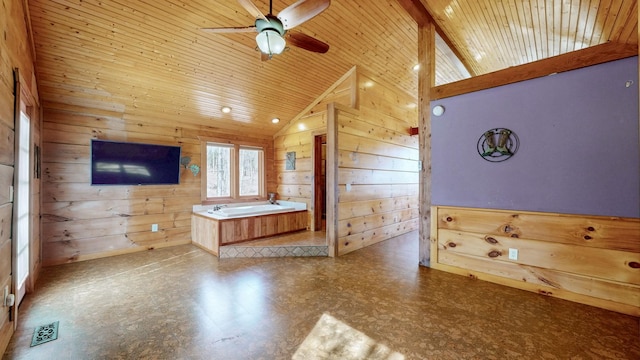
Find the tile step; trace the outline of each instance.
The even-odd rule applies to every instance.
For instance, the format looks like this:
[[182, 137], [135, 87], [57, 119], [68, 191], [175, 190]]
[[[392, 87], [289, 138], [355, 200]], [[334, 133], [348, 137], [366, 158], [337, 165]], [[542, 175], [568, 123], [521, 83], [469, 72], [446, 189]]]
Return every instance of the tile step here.
[[227, 245], [220, 247], [220, 251], [219, 258], [256, 258], [279, 257], [324, 257], [328, 256], [328, 246], [315, 246], [295, 245], [273, 246], [253, 246], [249, 247], [245, 246], [239, 246]]

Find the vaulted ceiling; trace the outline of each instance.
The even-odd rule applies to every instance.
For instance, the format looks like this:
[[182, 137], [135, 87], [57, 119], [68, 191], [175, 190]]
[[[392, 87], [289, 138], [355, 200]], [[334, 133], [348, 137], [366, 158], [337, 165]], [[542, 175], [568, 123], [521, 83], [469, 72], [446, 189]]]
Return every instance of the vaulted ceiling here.
[[[418, 74], [413, 68], [417, 62], [418, 46], [417, 23], [404, 8], [423, 9], [434, 19], [440, 36], [436, 44], [436, 84], [443, 84], [608, 42], [638, 45], [637, 0], [333, 0], [328, 9], [295, 29], [329, 44], [330, 50], [322, 55], [294, 47], [264, 62], [256, 49], [255, 33], [211, 34], [200, 29], [206, 27], [251, 26], [255, 20], [236, 0], [28, 0], [35, 49], [40, 97], [44, 105], [96, 108], [119, 115], [124, 119], [160, 119], [194, 125], [206, 125], [232, 132], [245, 131], [273, 135], [353, 66], [361, 66], [378, 78], [410, 94], [417, 94]], [[277, 14], [294, 1], [274, 0], [272, 13]], [[265, 15], [269, 9], [269, 1], [252, 0]], [[222, 114], [221, 106], [231, 106], [232, 113]], [[283, 119], [278, 125], [269, 121], [275, 117]]]

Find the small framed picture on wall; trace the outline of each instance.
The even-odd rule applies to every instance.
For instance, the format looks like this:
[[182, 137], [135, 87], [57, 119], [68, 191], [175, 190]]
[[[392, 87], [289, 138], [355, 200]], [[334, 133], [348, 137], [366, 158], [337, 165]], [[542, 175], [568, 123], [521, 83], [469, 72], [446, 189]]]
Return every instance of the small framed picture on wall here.
[[296, 152], [287, 152], [286, 155], [286, 170], [295, 170], [296, 162]]

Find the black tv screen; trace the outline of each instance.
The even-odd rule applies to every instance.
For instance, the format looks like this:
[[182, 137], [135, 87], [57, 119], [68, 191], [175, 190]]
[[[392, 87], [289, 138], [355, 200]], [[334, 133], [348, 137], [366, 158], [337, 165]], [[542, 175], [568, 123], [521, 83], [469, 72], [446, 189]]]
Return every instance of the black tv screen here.
[[107, 141], [93, 139], [91, 143], [91, 185], [146, 185], [179, 184], [181, 150], [180, 146], [173, 146], [126, 142]]

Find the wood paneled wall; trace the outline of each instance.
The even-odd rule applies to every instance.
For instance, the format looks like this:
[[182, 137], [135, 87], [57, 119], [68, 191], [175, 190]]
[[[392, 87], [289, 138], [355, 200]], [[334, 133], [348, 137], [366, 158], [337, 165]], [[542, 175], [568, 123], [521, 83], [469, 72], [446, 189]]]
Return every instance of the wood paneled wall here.
[[398, 122], [392, 121], [386, 116], [372, 112], [365, 116], [360, 112], [347, 109], [338, 109], [336, 118], [338, 125], [337, 166], [337, 186], [338, 192], [337, 215], [337, 254], [342, 255], [413, 230], [418, 229], [418, 186], [419, 180], [417, 138], [409, 136], [407, 129], [397, 127]]
[[[43, 264], [42, 251], [41, 209], [42, 199], [42, 178], [41, 167], [42, 139], [41, 141], [42, 128], [41, 109], [39, 105], [36, 93], [31, 93], [33, 105], [30, 110], [31, 130], [31, 160], [30, 158], [31, 168], [29, 171], [31, 175], [30, 182], [30, 254], [30, 275], [27, 284], [27, 292], [33, 291]], [[37, 89], [34, 77], [32, 89]]]
[[[312, 200], [313, 188], [313, 147], [314, 135], [326, 132], [326, 111], [315, 113], [300, 119], [295, 126], [289, 127], [285, 133], [276, 137], [274, 145], [275, 151], [275, 167], [277, 174], [277, 199], [289, 201], [302, 202], [306, 203], [309, 215], [309, 223], [311, 224], [314, 209]], [[286, 170], [286, 157], [288, 152], [295, 152], [295, 170]]]
[[[11, 268], [13, 206], [12, 198], [10, 189], [14, 181], [15, 152], [14, 147], [15, 134], [14, 115], [14, 78], [13, 69], [18, 68], [24, 81], [24, 87], [37, 98], [38, 90], [34, 80], [34, 60], [32, 50], [31, 36], [28, 32], [29, 25], [25, 20], [27, 16], [27, 12], [24, 6], [26, 2], [19, 0], [2, 0], [0, 7], [0, 71], [0, 252], [0, 292], [6, 286], [12, 287]], [[30, 270], [32, 283], [37, 278], [40, 266], [39, 230], [38, 223], [39, 211], [38, 207], [39, 181], [33, 181], [30, 191], [33, 197], [31, 219], [34, 224], [31, 228], [31, 259]], [[9, 308], [0, 306], [0, 351], [4, 351], [13, 333], [15, 323], [9, 322]], [[38, 122], [37, 109], [34, 108], [33, 122], [34, 126], [31, 132], [33, 141], [39, 141], [40, 129]], [[28, 287], [32, 286], [31, 282]]]
[[[0, 45], [0, 92], [0, 139], [4, 139], [0, 143], [0, 287], [11, 286], [12, 222], [13, 206], [12, 197], [10, 193], [13, 182], [15, 162], [13, 144], [14, 135], [13, 106], [14, 98], [13, 94], [12, 67], [11, 60], [7, 57], [9, 50], [4, 40]], [[4, 351], [13, 333], [13, 327], [9, 320], [9, 308], [1, 307], [2, 311], [0, 315], [0, 350]], [[3, 30], [7, 28], [8, 15], [4, 12], [0, 17], [0, 24]]]
[[[193, 164], [202, 165], [199, 137], [235, 140], [253, 140], [269, 144], [266, 150], [267, 190], [272, 192], [276, 186], [273, 176], [272, 138], [222, 132], [217, 129], [201, 126], [181, 127], [179, 118], [168, 116], [167, 119], [126, 116], [122, 112], [105, 110], [100, 107], [81, 107], [49, 102], [45, 103], [43, 131], [43, 258], [47, 265], [83, 260], [187, 243], [191, 243], [191, 220], [192, 206], [201, 202], [200, 193], [201, 172], [196, 177], [189, 169], [181, 168], [180, 185], [128, 186], [90, 186], [90, 139], [95, 138], [110, 140], [152, 143], [182, 146], [182, 156], [189, 156]], [[158, 224], [159, 231], [151, 232], [151, 224]]]
[[[360, 67], [351, 70], [310, 106], [304, 114], [290, 124], [275, 137], [276, 159], [276, 168], [278, 175], [278, 194], [280, 199], [307, 202], [311, 225], [314, 213], [313, 193], [313, 136], [333, 131], [337, 133], [327, 136], [327, 168], [334, 167], [336, 171], [327, 171], [327, 236], [331, 242], [334, 255], [341, 255], [418, 228], [418, 184], [419, 180], [418, 137], [409, 135], [409, 128], [417, 125], [417, 107], [415, 98], [379, 80]], [[285, 170], [286, 152], [296, 151], [296, 170]], [[338, 195], [333, 199], [330, 193], [335, 191]]]
[[336, 125], [337, 196], [336, 233], [337, 240], [336, 253], [341, 255], [405, 233], [418, 229], [419, 154], [418, 149], [418, 136], [409, 136], [409, 128], [417, 125], [417, 109], [414, 98], [388, 85], [376, 80], [373, 76], [359, 69], [357, 75], [357, 96], [358, 110], [337, 106], [335, 119]]
[[[640, 219], [612, 217], [575, 215], [450, 207], [433, 207], [431, 243], [432, 267], [438, 269], [556, 297], [600, 307], [640, 317]], [[509, 249], [517, 249], [517, 259], [509, 258]]]
[[[327, 105], [332, 102], [352, 107], [355, 80], [356, 76], [355, 71], [352, 70], [329, 89], [318, 99], [313, 103], [296, 119], [289, 124], [274, 138], [275, 158], [275, 170], [277, 174], [277, 199], [299, 202], [303, 202], [307, 204], [310, 226], [312, 223], [315, 211], [313, 197], [313, 187], [314, 165], [313, 160], [314, 136], [326, 134], [327, 130]], [[296, 165], [294, 170], [286, 170], [286, 156], [287, 152], [296, 152]]]

